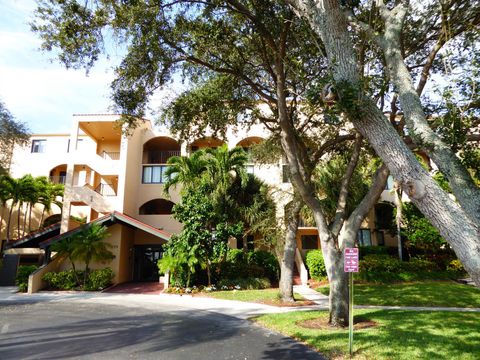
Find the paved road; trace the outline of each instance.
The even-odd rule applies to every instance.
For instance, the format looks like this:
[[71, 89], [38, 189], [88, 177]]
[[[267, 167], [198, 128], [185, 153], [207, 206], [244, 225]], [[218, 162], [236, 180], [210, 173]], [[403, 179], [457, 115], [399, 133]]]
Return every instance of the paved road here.
[[319, 354], [296, 342], [291, 339], [264, 329], [246, 320], [210, 311], [186, 308], [172, 304], [163, 304], [159, 306], [120, 306], [116, 304], [88, 300], [46, 301], [28, 301], [25, 297], [24, 301], [0, 301], [0, 359], [69, 359], [73, 358], [98, 359], [258, 359], [323, 359]]

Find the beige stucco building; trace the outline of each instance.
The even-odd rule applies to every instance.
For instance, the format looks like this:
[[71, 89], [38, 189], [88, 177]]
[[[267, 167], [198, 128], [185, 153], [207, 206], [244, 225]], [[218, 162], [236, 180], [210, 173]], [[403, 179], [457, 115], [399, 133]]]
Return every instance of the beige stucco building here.
[[[171, 189], [168, 195], [164, 193], [165, 171], [168, 158], [179, 155], [188, 156], [191, 152], [201, 148], [219, 146], [225, 143], [231, 148], [238, 146], [246, 148], [268, 137], [268, 131], [259, 124], [248, 129], [230, 129], [224, 139], [205, 137], [181, 143], [165, 129], [161, 130], [155, 129], [149, 120], [140, 121], [137, 128], [125, 135], [117, 125], [118, 115], [73, 115], [71, 134], [47, 134], [33, 135], [29, 146], [16, 149], [10, 174], [17, 178], [29, 173], [35, 176], [49, 176], [51, 181], [65, 184], [65, 189], [59, 235], [41, 237], [39, 252], [49, 258], [48, 245], [63, 234], [75, 232], [79, 224], [75, 219], [84, 219], [88, 222], [96, 221], [109, 226], [109, 238], [115, 257], [109, 264], [96, 264], [97, 267], [111, 266], [115, 273], [114, 282], [158, 280], [155, 262], [161, 255], [161, 245], [168, 241], [171, 234], [178, 233], [183, 226], [172, 217], [172, 206], [180, 200], [178, 189]], [[292, 189], [285, 172], [285, 165], [280, 161], [268, 165], [248, 164], [247, 169], [271, 186], [278, 205], [278, 213], [281, 218], [284, 206], [289, 200]], [[383, 207], [381, 211], [372, 211], [359, 234], [359, 242], [364, 245], [394, 245], [394, 239], [386, 230], [378, 227], [379, 217], [389, 211], [384, 205], [378, 205]], [[300, 255], [309, 249], [320, 247], [315, 227], [302, 224], [298, 231], [297, 240], [299, 251], [297, 258], [297, 267], [302, 267]], [[51, 261], [37, 275], [38, 280], [44, 272], [64, 269], [68, 264]], [[18, 248], [6, 251], [22, 253], [25, 249]], [[42, 286], [40, 281], [32, 286], [34, 291]], [[390, 200], [391, 195], [385, 190], [384, 199]], [[51, 214], [60, 213], [60, 209], [53, 207]], [[30, 237], [19, 240], [27, 243]], [[3, 232], [0, 239], [6, 238]], [[238, 246], [234, 242], [229, 246]]]

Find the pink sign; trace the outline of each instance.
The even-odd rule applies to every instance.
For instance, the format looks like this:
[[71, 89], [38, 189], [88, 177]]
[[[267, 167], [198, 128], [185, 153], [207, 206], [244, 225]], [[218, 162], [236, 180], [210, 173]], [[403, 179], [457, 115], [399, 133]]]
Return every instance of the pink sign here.
[[345, 248], [344, 257], [344, 272], [358, 272], [359, 270], [359, 255], [358, 248]]

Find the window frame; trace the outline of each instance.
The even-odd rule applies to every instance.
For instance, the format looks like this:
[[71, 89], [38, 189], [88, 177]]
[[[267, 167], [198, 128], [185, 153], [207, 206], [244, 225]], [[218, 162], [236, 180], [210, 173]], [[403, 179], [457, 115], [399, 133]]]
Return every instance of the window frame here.
[[32, 153], [45, 153], [46, 151], [46, 145], [47, 139], [32, 139], [31, 152]]

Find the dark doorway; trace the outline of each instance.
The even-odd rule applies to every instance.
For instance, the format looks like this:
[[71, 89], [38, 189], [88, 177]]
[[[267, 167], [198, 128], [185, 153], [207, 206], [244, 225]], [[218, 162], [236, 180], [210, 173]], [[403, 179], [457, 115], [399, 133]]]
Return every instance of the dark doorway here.
[[154, 282], [159, 280], [158, 268], [157, 264], [158, 260], [162, 258], [163, 251], [161, 245], [139, 245], [134, 247], [134, 268], [133, 281], [140, 282]]

